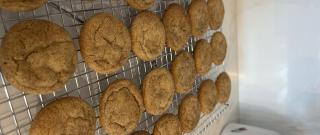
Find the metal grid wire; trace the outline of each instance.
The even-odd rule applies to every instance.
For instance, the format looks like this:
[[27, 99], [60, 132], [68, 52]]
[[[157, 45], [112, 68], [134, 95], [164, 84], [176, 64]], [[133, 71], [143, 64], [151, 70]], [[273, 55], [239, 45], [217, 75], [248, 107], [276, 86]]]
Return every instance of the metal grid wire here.
[[[6, 33], [14, 23], [24, 20], [33, 19], [42, 19], [51, 21], [64, 27], [72, 36], [78, 56], [78, 62], [76, 71], [64, 88], [51, 94], [43, 95], [33, 95], [18, 91], [12, 87], [0, 71], [0, 135], [28, 134], [30, 124], [36, 113], [48, 103], [61, 97], [70, 96], [78, 96], [90, 103], [95, 110], [97, 119], [99, 118], [99, 103], [100, 93], [105, 90], [110, 83], [120, 78], [126, 78], [131, 80], [139, 87], [146, 73], [150, 72], [150, 70], [159, 67], [164, 67], [169, 68], [177, 53], [166, 47], [162, 54], [156, 60], [145, 62], [139, 59], [133, 54], [131, 54], [127, 64], [123, 66], [121, 71], [113, 74], [99, 74], [87, 67], [80, 55], [78, 41], [80, 29], [86, 19], [98, 12], [106, 12], [111, 13], [120, 19], [129, 27], [132, 19], [138, 12], [127, 6], [126, 0], [97, 0], [93, 1], [69, 0], [49, 0], [49, 2], [39, 9], [29, 12], [14, 13], [2, 10], [0, 13], [0, 42]], [[202, 116], [197, 128], [191, 134], [201, 134], [210, 125], [215, 122], [224, 111], [229, 108], [230, 104], [225, 104], [216, 106], [216, 111], [211, 113], [210, 115]], [[191, 0], [157, 0], [155, 5], [150, 9], [161, 16], [166, 7], [171, 3], [178, 3], [187, 8]], [[160, 116], [153, 116], [145, 112], [136, 130], [144, 129], [152, 132], [154, 123], [158, 120]], [[216, 76], [224, 70], [224, 64], [213, 67], [208, 76], [204, 77], [198, 76], [195, 81], [192, 93], [196, 93], [201, 81], [211, 75]], [[181, 100], [186, 95], [175, 94], [174, 100], [168, 112], [176, 114], [178, 106]], [[189, 52], [193, 52], [195, 42], [197, 38], [191, 38], [188, 42], [185, 50]], [[100, 135], [105, 133], [97, 121], [96, 134]], [[209, 40], [214, 31], [210, 30], [203, 38]]]

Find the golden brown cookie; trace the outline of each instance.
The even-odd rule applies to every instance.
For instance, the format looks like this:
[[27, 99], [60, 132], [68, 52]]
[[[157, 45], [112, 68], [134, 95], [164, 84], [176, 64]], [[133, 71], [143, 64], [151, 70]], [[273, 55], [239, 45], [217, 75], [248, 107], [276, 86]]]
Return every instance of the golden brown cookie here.
[[130, 33], [126, 27], [122, 22], [112, 15], [107, 13], [98, 13], [85, 22], [85, 23], [81, 30], [80, 39], [80, 50], [83, 57], [86, 63], [91, 68], [100, 73], [113, 73], [117, 71], [126, 63], [130, 53], [131, 47]]
[[46, 0], [0, 0], [0, 7], [3, 9], [15, 12], [24, 11], [30, 11], [38, 8], [45, 4], [48, 1]]
[[55, 135], [94, 135], [95, 133], [96, 124], [95, 113], [90, 105], [85, 101], [75, 97], [66, 97], [57, 100], [50, 103], [38, 112], [31, 124], [31, 127], [29, 133], [31, 135], [46, 135], [50, 134]]
[[209, 21], [210, 27], [215, 30], [219, 29], [222, 25], [225, 13], [224, 5], [222, 0], [208, 0], [207, 5], [208, 3], [208, 9], [209, 19], [210, 17]]
[[202, 82], [199, 90], [198, 95], [200, 105], [200, 109], [202, 113], [207, 114], [213, 111], [217, 103], [219, 98], [218, 96], [218, 92], [214, 82], [211, 80], [209, 79]]
[[212, 62], [212, 53], [211, 55], [212, 50], [211, 46], [209, 44], [206, 40], [202, 39], [203, 40], [198, 40], [196, 43], [195, 51], [194, 52], [194, 56], [196, 68], [197, 73], [201, 74], [199, 75], [204, 75], [208, 73], [210, 71]]
[[173, 77], [175, 85], [175, 91], [178, 93], [186, 93], [190, 92], [193, 86], [194, 81], [196, 76], [196, 72], [195, 63], [193, 57], [190, 53], [183, 51], [176, 57], [172, 64], [171, 70]]
[[149, 11], [144, 11], [135, 16], [132, 23], [131, 30], [132, 48], [134, 53], [141, 59], [145, 61], [148, 61], [153, 60], [160, 55], [163, 50], [165, 46], [165, 30], [159, 16]]
[[153, 135], [182, 135], [181, 126], [178, 117], [172, 114], [165, 114], [160, 117], [160, 119], [155, 123], [154, 132], [153, 130]]
[[205, 0], [192, 0], [191, 4], [189, 6], [188, 14], [189, 14], [191, 22], [191, 27], [192, 35], [195, 36], [200, 36], [207, 32], [209, 24], [208, 8], [206, 3]]
[[221, 73], [217, 78], [215, 84], [218, 91], [219, 98], [219, 102], [222, 103], [226, 103], [229, 99], [231, 91], [231, 80], [227, 73], [225, 72]]
[[132, 7], [133, 8], [140, 10], [145, 10], [151, 7], [152, 7], [152, 6], [155, 2], [155, 0], [127, 0], [128, 5]]
[[102, 127], [108, 134], [113, 135], [126, 135], [132, 132], [136, 128], [139, 121], [144, 110], [142, 98], [137, 88], [134, 83], [128, 80], [122, 79], [124, 80], [118, 80], [109, 85], [106, 91], [103, 92], [100, 101], [100, 107], [99, 105], [100, 113], [100, 123]]
[[174, 83], [173, 78], [171, 74], [167, 69], [163, 68], [159, 68], [153, 70], [145, 76], [145, 77], [143, 81], [142, 89], [144, 105], [146, 109], [147, 112], [153, 115], [160, 115], [166, 111], [170, 106], [172, 102], [174, 94]]
[[131, 134], [132, 135], [150, 135], [147, 131], [141, 130], [142, 131], [137, 131]]
[[197, 125], [200, 119], [200, 108], [199, 101], [197, 97], [198, 96], [193, 95], [189, 95], [185, 97], [184, 98], [181, 103], [179, 107], [179, 114], [178, 114], [181, 126], [182, 132], [187, 133], [191, 132]]
[[77, 62], [76, 53], [72, 40], [68, 32], [58, 25], [48, 21], [42, 20], [29, 20], [20, 22], [14, 25], [5, 36], [0, 47], [0, 67], [7, 80], [16, 88], [25, 92], [37, 94], [46, 94], [62, 88], [74, 72], [76, 63]]
[[213, 59], [213, 63], [216, 65], [218, 65], [222, 64], [226, 56], [227, 49], [227, 45], [225, 37], [222, 32], [217, 32], [213, 34], [211, 41], [212, 53], [211, 52]]
[[172, 3], [174, 4], [170, 4], [166, 9], [165, 14], [164, 12], [163, 22], [166, 32], [166, 42], [168, 46], [169, 47], [175, 51], [179, 51], [183, 49], [185, 47], [188, 40], [191, 35], [191, 26], [189, 17], [183, 7], [178, 4]]

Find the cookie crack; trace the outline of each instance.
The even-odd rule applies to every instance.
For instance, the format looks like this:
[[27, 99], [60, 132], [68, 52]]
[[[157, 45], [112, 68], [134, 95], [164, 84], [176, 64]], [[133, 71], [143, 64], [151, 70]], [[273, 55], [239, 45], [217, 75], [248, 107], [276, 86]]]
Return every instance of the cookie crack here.
[[[63, 122], [64, 129], [62, 130], [67, 130], [65, 129], [69, 127], [66, 126], [69, 121], [80, 119], [82, 121], [89, 121], [89, 119], [84, 117], [79, 116], [77, 117], [70, 117], [65, 120], [61, 120], [65, 122]], [[80, 127], [78, 128], [88, 128], [81, 125], [78, 124], [80, 123], [74, 123], [79, 125], [76, 125]]]
[[[142, 41], [144, 42], [139, 44], [139, 45], [142, 51], [146, 56], [149, 60], [150, 58], [148, 51], [147, 53], [147, 48], [145, 48], [146, 43], [145, 42], [145, 31], [143, 28], [142, 33]], [[141, 25], [144, 26], [144, 23]]]
[[126, 132], [127, 132], [127, 128], [119, 123], [118, 122], [114, 122], [113, 120], [112, 124], [114, 124], [118, 126]]
[[[110, 48], [116, 49], [120, 49], [122, 53], [122, 51], [123, 49], [116, 44], [116, 39], [117, 39], [116, 35], [113, 41], [112, 39], [112, 41], [107, 38], [108, 37], [102, 36], [103, 40], [104, 40], [112, 47]], [[106, 17], [105, 17], [98, 26], [99, 27], [95, 30], [94, 34], [95, 40], [96, 43], [97, 41], [97, 39], [96, 38], [98, 34], [98, 30], [99, 32], [102, 28], [104, 23], [108, 23], [108, 21], [106, 21], [110, 18]]]
[[[25, 64], [20, 64], [19, 61], [25, 61], [33, 54], [42, 50], [46, 50], [47, 49], [53, 45], [57, 45], [69, 42], [71, 41], [61, 41], [59, 42], [53, 42], [49, 44], [48, 44], [44, 47], [35, 48], [35, 49], [28, 53], [20, 60], [18, 60], [13, 57], [12, 60], [18, 65], [16, 69], [15, 68], [16, 73], [18, 72], [21, 66], [25, 66]], [[53, 87], [57, 84], [62, 82], [63, 81], [59, 79], [61, 78], [58, 78], [55, 83], [51, 86], [46, 86], [52, 88]], [[35, 89], [28, 86], [27, 86], [21, 83], [17, 80], [15, 79], [18, 84], [25, 87], [32, 89]], [[46, 65], [42, 66], [40, 67], [42, 67], [50, 69], [51, 71], [56, 73], [56, 72], [52, 70], [50, 66]], [[36, 78], [36, 79], [40, 80], [44, 80], [42, 79], [36, 74], [34, 74]], [[20, 40], [23, 45], [25, 45], [25, 43], [21, 40]], [[35, 69], [30, 68], [33, 72], [34, 70]], [[60, 72], [67, 72], [63, 70], [63, 71]]]
[[[142, 112], [141, 105], [139, 101], [138, 103], [137, 97], [131, 92], [129, 87], [120, 87], [122, 88], [118, 88], [117, 90], [111, 92], [109, 96], [108, 96], [106, 100], [107, 100], [107, 102], [104, 102], [103, 106], [104, 106], [103, 114], [104, 112], [105, 114], [105, 108], [106, 110], [105, 106], [106, 106], [108, 101], [109, 101], [113, 101], [110, 98], [111, 95], [118, 92], [122, 89], [127, 89], [130, 94], [132, 95], [134, 100], [137, 104], [139, 108], [139, 114], [143, 113]], [[126, 125], [122, 125], [122, 124], [115, 121], [108, 120], [110, 121], [107, 123], [112, 124], [118, 125], [121, 128], [127, 132], [128, 132], [128, 128], [127, 130]], [[129, 122], [128, 124], [127, 122], [127, 125], [131, 123], [133, 122]], [[113, 113], [115, 113], [115, 111], [110, 112]]]
[[[53, 46], [54, 45], [59, 45], [65, 43], [72, 42], [70, 41], [56, 41], [52, 42], [48, 44], [47, 44], [43, 47], [34, 48], [33, 50], [25, 55], [23, 59], [20, 60], [13, 58], [17, 61], [23, 61], [27, 59], [28, 59], [28, 57], [34, 53], [41, 51], [39, 50], [44, 50], [48, 49], [48, 48]], [[21, 40], [19, 40], [24, 47], [26, 48], [26, 44]]]
[[107, 38], [103, 36], [103, 38], [102, 36], [103, 40], [105, 40], [110, 47], [115, 50], [120, 50], [120, 52], [123, 52], [123, 50], [120, 46], [119, 48], [119, 45], [116, 44], [116, 38], [117, 40], [116, 36], [114, 40], [112, 40], [112, 41]]
[[[94, 33], [94, 41], [95, 43], [98, 42], [99, 39], [96, 38], [99, 36], [101, 36], [102, 40], [103, 40], [107, 43], [102, 46], [103, 48], [103, 55], [98, 59], [101, 59], [113, 68], [117, 66], [117, 65], [121, 65], [121, 61], [123, 56], [124, 48], [123, 48], [119, 45], [116, 43], [117, 39], [117, 35], [116, 37], [115, 35], [113, 40], [110, 40], [107, 36], [103, 35], [102, 35], [98, 32], [103, 28], [104, 24], [109, 22], [108, 19], [110, 18], [106, 17], [100, 22], [100, 23]], [[107, 52], [106, 51], [107, 49], [111, 49], [113, 51], [119, 51], [121, 55], [120, 58], [120, 60], [115, 62], [116, 63], [110, 62], [110, 60], [103, 57], [105, 57]], [[104, 65], [102, 65], [98, 62], [96, 62], [101, 60], [99, 60], [94, 61], [101, 66], [103, 67], [107, 67]], [[115, 33], [116, 35], [119, 33]], [[95, 55], [93, 54], [93, 56], [97, 56]]]
[[[160, 88], [160, 83], [158, 83], [158, 87], [157, 85], [152, 85], [152, 86], [151, 88], [155, 90], [157, 90], [157, 88], [159, 88], [159, 92], [160, 91], [162, 95], [168, 95], [166, 94], [167, 90], [162, 88], [161, 86]], [[173, 95], [171, 94], [168, 98], [164, 98], [166, 99], [165, 101], [167, 102], [164, 106], [163, 108], [160, 104], [156, 107], [159, 107], [161, 110], [164, 109], [168, 108], [168, 104], [171, 104], [171, 102], [168, 102], [171, 98]], [[161, 79], [165, 76], [164, 75], [160, 75], [159, 77], [154, 77], [152, 78], [152, 82], [162, 82], [160, 81], [164, 79]]]
[[[129, 93], [133, 96], [136, 103], [138, 104], [140, 112], [142, 112], [141, 107], [141, 105], [139, 101], [138, 101], [136, 96], [134, 96], [136, 95], [131, 92], [129, 87], [122, 87], [118, 89], [116, 90], [118, 91], [113, 91], [110, 95], [111, 95], [116, 92], [117, 92], [122, 89], [127, 89]], [[109, 96], [107, 99], [107, 101], [113, 101], [109, 99], [111, 97]], [[106, 104], [105, 102], [104, 107]]]
[[[101, 28], [103, 23], [105, 22], [103, 21], [101, 21], [98, 26], [96, 30], [94, 32], [94, 40], [95, 44], [97, 41], [96, 36], [97, 38], [98, 32]], [[106, 19], [105, 17], [104, 19]]]
[[152, 4], [152, 1], [148, 0], [142, 0], [142, 2], [146, 5]]
[[21, 44], [22, 44], [24, 49], [26, 49], [26, 45], [20, 37], [18, 40]]

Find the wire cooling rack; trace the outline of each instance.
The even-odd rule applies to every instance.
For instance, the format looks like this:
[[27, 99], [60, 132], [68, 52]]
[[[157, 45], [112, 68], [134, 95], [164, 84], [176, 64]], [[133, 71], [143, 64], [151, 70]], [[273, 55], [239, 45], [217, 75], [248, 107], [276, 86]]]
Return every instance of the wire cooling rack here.
[[[33, 95], [18, 91], [7, 81], [0, 71], [0, 135], [23, 135], [27, 134], [32, 120], [40, 109], [50, 102], [58, 98], [68, 96], [78, 96], [90, 103], [95, 110], [97, 120], [99, 117], [99, 100], [101, 92], [105, 90], [110, 83], [120, 78], [126, 78], [132, 80], [138, 86], [140, 86], [145, 74], [157, 67], [165, 67], [169, 69], [172, 61], [177, 54], [169, 48], [165, 48], [161, 55], [156, 60], [145, 62], [137, 58], [135, 55], [131, 54], [127, 64], [123, 66], [121, 70], [113, 74], [99, 74], [87, 67], [80, 55], [78, 41], [80, 29], [87, 18], [99, 12], [106, 12], [111, 13], [120, 19], [129, 27], [132, 19], [138, 12], [127, 6], [126, 0], [97, 0], [93, 1], [69, 0], [49, 0], [49, 2], [39, 9], [29, 12], [15, 13], [1, 10], [0, 15], [0, 40], [2, 40], [6, 32], [16, 23], [23, 20], [34, 19], [42, 19], [51, 21], [65, 28], [72, 36], [78, 56], [78, 62], [76, 71], [65, 86], [60, 90], [51, 94], [43, 95]], [[202, 116], [197, 128], [191, 134], [200, 134], [208, 128], [208, 126], [215, 122], [223, 112], [227, 110], [231, 104], [221, 104], [217, 106], [215, 111], [208, 115]], [[157, 0], [156, 3], [150, 10], [161, 16], [166, 7], [171, 3], [178, 3], [187, 8], [191, 0]], [[153, 116], [145, 112], [136, 130], [148, 130], [151, 134], [154, 123], [158, 120], [160, 116]], [[192, 93], [196, 93], [202, 80], [210, 77], [213, 79], [224, 70], [224, 64], [217, 66], [213, 66], [208, 76], [202, 77], [198, 76], [195, 81]], [[178, 106], [181, 100], [186, 95], [176, 94], [168, 112], [176, 114]], [[184, 51], [193, 52], [195, 42], [199, 39], [195, 38], [190, 38]], [[97, 121], [96, 135], [105, 134], [105, 133]], [[210, 30], [201, 38], [209, 40], [214, 31]]]

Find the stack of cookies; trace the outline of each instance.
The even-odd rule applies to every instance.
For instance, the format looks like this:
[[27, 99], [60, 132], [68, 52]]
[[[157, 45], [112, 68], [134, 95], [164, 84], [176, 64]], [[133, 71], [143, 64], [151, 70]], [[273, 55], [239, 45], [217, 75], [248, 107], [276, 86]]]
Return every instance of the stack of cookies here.
[[[126, 0], [129, 6], [140, 12], [133, 18], [130, 31], [121, 20], [109, 13], [97, 13], [85, 21], [80, 33], [79, 40], [81, 56], [89, 67], [98, 73], [105, 74], [112, 74], [120, 71], [127, 62], [131, 52], [144, 61], [152, 61], [160, 57], [165, 47], [169, 47], [178, 54], [172, 63], [170, 70], [163, 67], [154, 69], [145, 75], [140, 88], [130, 80], [126, 79], [117, 80], [111, 83], [106, 90], [102, 92], [100, 100], [99, 111], [96, 115], [91, 106], [84, 100], [74, 97], [61, 98], [46, 105], [33, 120], [30, 131], [30, 135], [61, 134], [94, 135], [96, 128], [96, 122], [95, 117], [99, 116], [99, 123], [107, 134], [114, 135], [150, 135], [145, 131], [134, 131], [139, 123], [144, 112], [152, 115], [161, 116], [154, 126], [153, 135], [177, 135], [192, 132], [197, 126], [201, 113], [208, 114], [213, 111], [217, 103], [226, 103], [230, 97], [231, 89], [231, 80], [226, 72], [220, 73], [215, 82], [209, 79], [202, 82], [198, 93], [191, 94], [196, 77], [207, 75], [213, 65], [221, 65], [225, 61], [227, 50], [227, 44], [225, 36], [220, 32], [213, 33], [210, 44], [206, 39], [199, 39], [195, 44], [194, 52], [183, 51], [192, 36], [199, 38], [205, 34], [209, 27], [214, 30], [218, 30], [222, 25], [225, 11], [222, 0], [193, 0], [186, 11], [183, 6], [176, 3], [170, 4], [166, 9], [162, 19], [156, 14], [147, 10], [155, 5], [155, 0]], [[57, 24], [43, 20], [28, 20], [16, 23], [6, 34], [0, 48], [0, 67], [7, 80], [15, 87], [24, 92], [35, 94], [47, 94], [58, 90], [65, 85], [74, 72], [77, 62], [76, 51], [70, 34]], [[14, 1], [0, 0], [0, 7], [14, 12], [29, 11], [41, 7], [47, 0], [22, 0]], [[179, 106], [177, 115], [168, 112], [176, 93], [184, 96]]]

